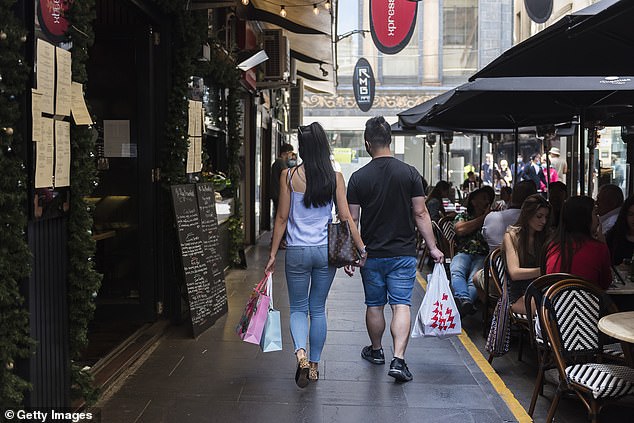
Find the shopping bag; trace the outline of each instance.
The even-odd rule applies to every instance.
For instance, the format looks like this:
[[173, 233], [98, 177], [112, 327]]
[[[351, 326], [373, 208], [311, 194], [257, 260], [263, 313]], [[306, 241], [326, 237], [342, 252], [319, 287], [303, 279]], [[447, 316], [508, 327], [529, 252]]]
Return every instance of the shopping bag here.
[[281, 320], [279, 311], [274, 309], [273, 300], [273, 286], [272, 275], [267, 286], [267, 294], [270, 299], [266, 321], [260, 342], [260, 346], [263, 352], [279, 351], [282, 350]]
[[[491, 325], [485, 346], [485, 350], [489, 352], [491, 356], [498, 357], [507, 353], [510, 349], [510, 303], [508, 293], [508, 287], [506, 282], [502, 284], [502, 294], [499, 298], [494, 310], [492, 317]], [[537, 323], [540, 321], [537, 318]]]
[[271, 275], [267, 274], [254, 288], [244, 310], [243, 314], [237, 327], [236, 332], [241, 339], [250, 343], [259, 344], [261, 339], [262, 334], [268, 315], [268, 311], [270, 299], [267, 293], [267, 288]]
[[426, 293], [417, 314], [412, 331], [411, 336], [413, 338], [424, 336], [435, 337], [444, 337], [461, 334], [461, 323], [459, 314], [450, 288], [445, 269], [443, 264], [436, 263], [431, 276], [428, 281]]

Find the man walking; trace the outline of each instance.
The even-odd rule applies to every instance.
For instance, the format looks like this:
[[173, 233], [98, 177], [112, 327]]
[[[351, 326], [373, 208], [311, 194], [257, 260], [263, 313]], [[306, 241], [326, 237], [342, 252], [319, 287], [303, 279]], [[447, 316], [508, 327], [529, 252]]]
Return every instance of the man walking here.
[[[273, 222], [275, 222], [276, 215], [278, 204], [278, 199], [280, 191], [280, 178], [283, 170], [289, 167], [289, 161], [294, 149], [291, 144], [286, 143], [281, 146], [279, 155], [272, 165], [271, 169], [270, 184], [269, 197], [273, 203]], [[285, 248], [285, 237], [281, 243], [282, 248]]]
[[[361, 270], [365, 293], [366, 315], [366, 325], [372, 345], [362, 348], [361, 357], [374, 364], [385, 364], [385, 359], [381, 341], [385, 328], [384, 305], [389, 302], [393, 315], [390, 329], [393, 339], [394, 355], [388, 375], [401, 382], [412, 381], [412, 375], [404, 360], [410, 329], [410, 316], [411, 296], [416, 277], [416, 237], [415, 228], [418, 228], [429, 248], [431, 257], [438, 263], [443, 261], [443, 253], [437, 248], [425, 200], [420, 174], [415, 168], [394, 158], [390, 150], [391, 134], [390, 126], [383, 117], [374, 117], [367, 121], [364, 134], [366, 151], [372, 158], [371, 162], [351, 175], [347, 195], [352, 218], [358, 223], [361, 209], [361, 235], [365, 242], [368, 258]], [[346, 271], [351, 274], [352, 269], [348, 267]]]

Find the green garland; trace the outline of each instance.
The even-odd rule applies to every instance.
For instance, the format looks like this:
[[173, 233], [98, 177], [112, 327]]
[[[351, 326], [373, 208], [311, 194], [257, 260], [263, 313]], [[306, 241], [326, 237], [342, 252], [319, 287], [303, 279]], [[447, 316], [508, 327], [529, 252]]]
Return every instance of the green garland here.
[[241, 205], [237, 190], [241, 179], [240, 162], [239, 156], [243, 141], [240, 131], [240, 124], [242, 120], [240, 105], [240, 93], [242, 89], [240, 84], [241, 74], [235, 65], [235, 59], [224, 52], [219, 46], [217, 40], [210, 39], [209, 43], [212, 47], [212, 56], [210, 61], [200, 64], [198, 73], [207, 81], [211, 81], [219, 87], [228, 89], [226, 108], [227, 112], [226, 127], [228, 138], [228, 176], [232, 183], [231, 188], [234, 199], [234, 213], [228, 221], [228, 228], [230, 233], [229, 256], [229, 261], [232, 266], [241, 266], [240, 251], [244, 249], [244, 234]]
[[[93, 216], [93, 208], [83, 200], [91, 194], [98, 181], [95, 159], [96, 151], [92, 129], [86, 126], [71, 126], [71, 169], [70, 208], [68, 220], [69, 238], [68, 242], [69, 268], [68, 272], [69, 348], [71, 363], [71, 394], [74, 399], [83, 399], [89, 406], [98, 399], [98, 391], [93, 386], [92, 374], [82, 369], [78, 363], [81, 359], [81, 355], [88, 343], [87, 333], [89, 324], [93, 317], [95, 309], [94, 297], [101, 285], [102, 275], [96, 272], [93, 258], [95, 254], [95, 242], [92, 238]], [[73, 81], [85, 84], [88, 78], [86, 68], [88, 57], [88, 48], [94, 43], [94, 35], [92, 25], [96, 15], [94, 0], [74, 1], [66, 17], [71, 24], [69, 35], [72, 44], [72, 77]]]
[[16, 360], [29, 357], [33, 342], [29, 337], [29, 315], [19, 288], [21, 283], [27, 279], [30, 273], [31, 255], [26, 241], [27, 179], [21, 110], [30, 70], [25, 64], [23, 51], [26, 31], [22, 23], [15, 16], [12, 10], [15, 0], [0, 0], [0, 221], [2, 225], [0, 232], [0, 408], [18, 407], [22, 404], [24, 392], [30, 388], [30, 384], [14, 373], [14, 364]]
[[[155, 2], [166, 15], [173, 17], [172, 36], [173, 41], [172, 52], [172, 85], [168, 100], [168, 109], [165, 127], [165, 142], [161, 151], [161, 182], [167, 194], [172, 184], [182, 184], [187, 182], [186, 171], [186, 162], [188, 147], [188, 103], [187, 98], [189, 81], [195, 70], [194, 62], [200, 51], [203, 38], [207, 30], [207, 18], [206, 11], [191, 12], [186, 10], [187, 0], [155, 0]], [[171, 211], [165, 210], [166, 216], [171, 216]]]

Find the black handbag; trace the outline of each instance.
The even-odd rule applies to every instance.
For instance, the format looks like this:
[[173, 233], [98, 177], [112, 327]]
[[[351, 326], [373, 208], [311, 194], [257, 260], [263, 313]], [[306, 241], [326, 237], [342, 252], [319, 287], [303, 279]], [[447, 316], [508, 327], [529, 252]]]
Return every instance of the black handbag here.
[[328, 223], [328, 257], [329, 263], [337, 267], [341, 267], [356, 263], [360, 258], [359, 254], [354, 244], [354, 243], [348, 221], [342, 221], [344, 222]]

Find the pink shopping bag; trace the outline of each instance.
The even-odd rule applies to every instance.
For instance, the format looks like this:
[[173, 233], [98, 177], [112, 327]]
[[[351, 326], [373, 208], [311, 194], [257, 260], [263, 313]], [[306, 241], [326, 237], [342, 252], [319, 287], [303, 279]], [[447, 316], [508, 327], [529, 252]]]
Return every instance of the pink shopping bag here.
[[252, 293], [245, 307], [243, 314], [237, 327], [236, 332], [243, 341], [259, 345], [267, 318], [269, 308], [270, 298], [267, 294], [267, 285], [272, 282], [270, 273], [268, 273], [254, 288]]

